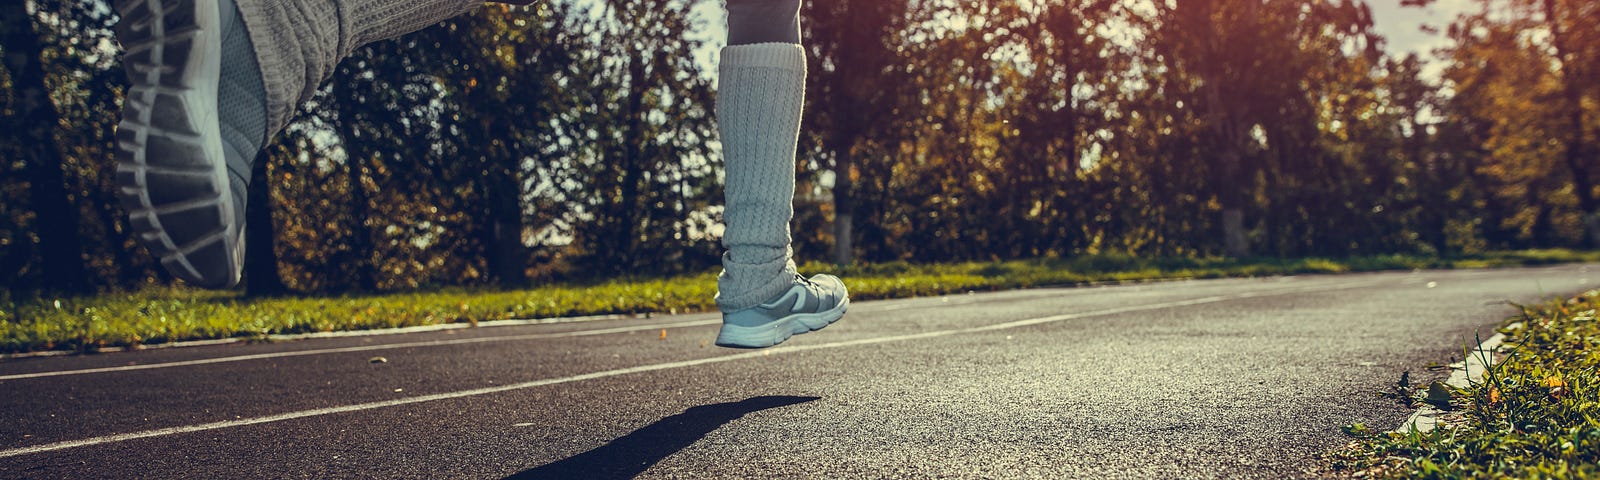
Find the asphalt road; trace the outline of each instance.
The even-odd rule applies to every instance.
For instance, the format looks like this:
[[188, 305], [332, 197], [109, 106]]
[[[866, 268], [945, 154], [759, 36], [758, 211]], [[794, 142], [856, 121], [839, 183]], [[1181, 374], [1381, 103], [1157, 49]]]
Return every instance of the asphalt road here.
[[707, 314], [135, 352], [0, 362], [0, 478], [186, 477], [191, 478], [715, 478], [788, 477], [1283, 478], [1315, 475], [1322, 454], [1347, 442], [1339, 427], [1357, 421], [1379, 429], [1397, 427], [1411, 412], [1381, 395], [1405, 370], [1424, 380], [1428, 364], [1455, 360], [1465, 343], [1515, 311], [1506, 301], [1533, 301], [1592, 288], [1593, 264], [1528, 269], [1412, 272], [1193, 281], [1072, 289], [1046, 289], [857, 303], [840, 323], [765, 351], [735, 351], [710, 346], [718, 316]]

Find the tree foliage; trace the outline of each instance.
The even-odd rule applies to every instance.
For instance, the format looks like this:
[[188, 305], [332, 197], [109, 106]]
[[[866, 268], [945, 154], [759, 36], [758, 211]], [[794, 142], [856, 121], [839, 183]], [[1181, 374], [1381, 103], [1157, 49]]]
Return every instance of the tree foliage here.
[[[1587, 245], [1600, 239], [1600, 192], [1595, 192], [1600, 126], [1600, 6], [1584, 0], [1485, 0], [1443, 32], [1451, 43], [1436, 56], [1387, 54], [1367, 4], [1359, 0], [994, 0], [809, 0], [803, 10], [810, 73], [799, 161], [795, 241], [801, 260], [950, 261], [1113, 253], [1149, 256], [1337, 256], [1397, 252], [1448, 255], [1502, 248]], [[253, 264], [277, 266], [252, 281], [302, 292], [393, 290], [442, 285], [523, 286], [534, 280], [704, 271], [718, 262], [722, 182], [712, 106], [715, 71], [704, 32], [721, 27], [702, 1], [631, 2], [590, 0], [489, 7], [402, 38], [361, 48], [261, 156], [258, 199], [271, 215], [251, 218], [271, 247]], [[110, 27], [117, 19], [104, 1], [34, 0], [3, 6], [4, 24], [0, 81], [0, 287], [13, 291], [131, 288], [168, 281], [127, 235], [111, 189], [114, 125], [123, 85]]]

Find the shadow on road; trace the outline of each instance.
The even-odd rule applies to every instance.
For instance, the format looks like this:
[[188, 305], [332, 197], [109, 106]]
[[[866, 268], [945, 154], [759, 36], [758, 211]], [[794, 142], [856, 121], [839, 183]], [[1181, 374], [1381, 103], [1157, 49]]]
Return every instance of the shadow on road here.
[[821, 397], [781, 396], [761, 396], [740, 401], [692, 407], [682, 413], [664, 418], [605, 445], [572, 457], [512, 475], [507, 479], [547, 479], [564, 478], [607, 479], [632, 478], [668, 456], [683, 449], [725, 424], [753, 412], [814, 401]]

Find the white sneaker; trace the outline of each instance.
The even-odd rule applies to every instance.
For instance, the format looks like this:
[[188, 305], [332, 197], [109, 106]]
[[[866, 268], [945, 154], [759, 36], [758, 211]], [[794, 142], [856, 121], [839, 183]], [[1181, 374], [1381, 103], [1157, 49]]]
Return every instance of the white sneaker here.
[[243, 266], [243, 193], [231, 181], [218, 119], [218, 87], [221, 63], [223, 25], [218, 0], [120, 0], [115, 5], [122, 18], [117, 26], [118, 38], [126, 50], [124, 61], [130, 80], [117, 135], [117, 194], [128, 212], [131, 231], [174, 276], [204, 288], [225, 288], [238, 284]]
[[845, 285], [836, 276], [820, 274], [809, 279], [796, 275], [794, 285], [787, 291], [768, 302], [748, 309], [724, 313], [722, 327], [715, 344], [719, 346], [735, 348], [763, 348], [780, 344], [792, 336], [824, 328], [839, 319], [845, 314], [849, 302]]

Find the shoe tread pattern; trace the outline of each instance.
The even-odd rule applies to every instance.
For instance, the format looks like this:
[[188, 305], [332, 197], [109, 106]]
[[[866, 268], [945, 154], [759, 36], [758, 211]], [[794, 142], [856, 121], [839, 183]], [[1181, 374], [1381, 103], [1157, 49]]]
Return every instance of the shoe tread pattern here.
[[230, 286], [237, 281], [239, 259], [231, 200], [227, 194], [226, 169], [218, 147], [208, 151], [208, 143], [218, 141], [214, 105], [216, 70], [204, 68], [220, 42], [219, 32], [203, 29], [201, 18], [216, 17], [216, 5], [202, 0], [119, 0], [115, 5], [122, 18], [116, 29], [125, 51], [124, 63], [131, 81], [117, 135], [117, 195], [128, 212], [131, 230], [174, 276], [198, 285], [210, 287]]

